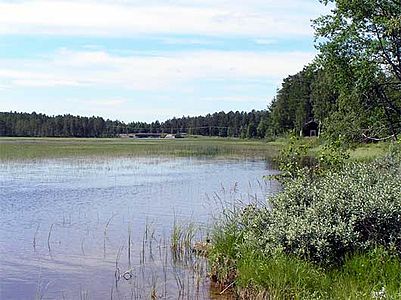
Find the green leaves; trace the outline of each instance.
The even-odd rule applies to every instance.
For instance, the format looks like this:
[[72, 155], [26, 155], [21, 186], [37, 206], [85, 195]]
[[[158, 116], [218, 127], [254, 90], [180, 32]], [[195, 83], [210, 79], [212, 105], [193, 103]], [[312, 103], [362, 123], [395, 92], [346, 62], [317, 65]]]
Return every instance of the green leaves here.
[[299, 175], [309, 171], [305, 167], [307, 156], [308, 151], [312, 145], [300, 142], [295, 136], [290, 138], [289, 143], [281, 151], [278, 158], [279, 168], [282, 172], [280, 175], [276, 176], [279, 180], [289, 178], [293, 179], [298, 177]]
[[301, 177], [285, 186], [285, 191], [270, 200], [273, 210], [269, 216], [271, 225], [267, 231], [265, 240], [269, 247], [283, 248], [285, 252], [294, 255], [319, 263], [332, 264], [342, 260], [346, 254], [380, 245], [387, 247], [394, 245], [401, 245], [401, 234], [399, 230], [401, 226], [401, 187], [400, 162], [391, 158], [387, 158], [382, 161], [369, 164], [350, 164], [339, 171], [332, 171], [318, 178]]
[[[401, 128], [401, 98], [399, 92], [401, 85], [401, 2], [390, 0], [336, 0], [332, 1], [335, 7], [330, 14], [321, 17], [314, 21], [314, 25], [316, 32], [317, 47], [320, 51], [318, 62], [334, 79], [334, 89], [338, 91], [338, 100], [337, 110], [342, 118], [338, 119], [340, 123], [344, 123], [353, 113], [357, 115], [356, 129], [360, 131], [368, 129], [377, 132], [377, 126], [384, 123], [388, 130], [383, 135], [392, 134], [396, 137]], [[339, 133], [335, 126], [330, 126], [330, 131]], [[322, 1], [326, 6], [329, 1]]]

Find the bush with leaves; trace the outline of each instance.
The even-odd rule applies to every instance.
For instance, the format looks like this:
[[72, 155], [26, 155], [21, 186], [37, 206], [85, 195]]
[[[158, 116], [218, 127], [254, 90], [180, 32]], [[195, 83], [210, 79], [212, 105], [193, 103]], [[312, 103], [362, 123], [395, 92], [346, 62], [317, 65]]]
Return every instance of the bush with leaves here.
[[334, 141], [326, 143], [323, 147], [317, 154], [318, 164], [318, 168], [317, 168], [320, 172], [330, 170], [339, 170], [346, 162], [350, 158], [349, 153], [339, 138]]
[[270, 199], [271, 210], [266, 208], [262, 218], [256, 227], [263, 226], [263, 232], [251, 230], [250, 238], [257, 241], [268, 252], [279, 250], [318, 263], [326, 265], [334, 264], [342, 261], [346, 254], [358, 251], [363, 251], [380, 245], [389, 248], [393, 247], [401, 251], [401, 161], [391, 156], [368, 164], [349, 163], [338, 171], [329, 171], [322, 176], [312, 178], [308, 176], [300, 177], [287, 183], [283, 192]]
[[280, 180], [284, 180], [289, 178], [292, 179], [310, 171], [307, 167], [311, 166], [313, 158], [308, 156], [308, 152], [312, 146], [312, 143], [304, 139], [300, 139], [292, 135], [289, 140], [288, 144], [281, 150], [278, 158], [278, 162], [279, 168], [282, 172], [279, 176], [273, 177]]
[[281, 174], [270, 176], [269, 179], [277, 179], [281, 182], [291, 181], [291, 180], [306, 176], [313, 177], [317, 175], [321, 175], [326, 172], [332, 170], [338, 170], [342, 168], [349, 158], [348, 145], [344, 142], [344, 138], [340, 136], [335, 140], [331, 141], [327, 141], [315, 155], [311, 155], [310, 150], [318, 144], [319, 142], [315, 140], [301, 139], [295, 137], [291, 137], [288, 143], [281, 151], [278, 158], [278, 163]]
[[[383, 158], [367, 163], [343, 161], [341, 152], [336, 145], [330, 145], [324, 148], [327, 161], [333, 160], [339, 164], [329, 163], [323, 172], [300, 173], [285, 179], [283, 191], [269, 199], [266, 205], [259, 207], [254, 204], [228, 211], [223, 216], [215, 226], [211, 236], [213, 246], [209, 254], [212, 277], [221, 283], [223, 288], [235, 285], [235, 291], [240, 299], [258, 298], [297, 299], [363, 299], [385, 295], [390, 299], [399, 299], [401, 294], [400, 276], [401, 260], [401, 143], [393, 143], [390, 148], [390, 154]], [[334, 151], [334, 160], [328, 153]]]
[[284, 253], [326, 266], [340, 264], [346, 256], [356, 252], [363, 252], [381, 246], [401, 252], [401, 160], [393, 155], [370, 163], [346, 163], [342, 168], [330, 170], [319, 176], [302, 176], [286, 181], [283, 191], [269, 199], [269, 204], [262, 208], [247, 207], [235, 216], [231, 217], [229, 224], [221, 224], [220, 229], [226, 226], [231, 235], [230, 259], [235, 262], [235, 255], [241, 247], [260, 249], [268, 256], [277, 253]]

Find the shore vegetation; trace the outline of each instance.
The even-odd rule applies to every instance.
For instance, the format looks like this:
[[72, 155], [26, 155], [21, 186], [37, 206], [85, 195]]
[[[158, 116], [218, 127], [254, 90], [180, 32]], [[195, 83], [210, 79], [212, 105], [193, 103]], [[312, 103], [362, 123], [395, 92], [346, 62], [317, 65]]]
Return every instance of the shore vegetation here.
[[276, 157], [285, 141], [279, 141], [269, 142], [262, 140], [251, 140], [231, 138], [222, 138], [212, 137], [194, 136], [182, 139], [156, 139], [92, 138], [10, 138], [6, 137], [0, 138], [0, 160], [12, 160], [69, 157], [105, 156], [125, 156], [129, 157], [146, 156], [162, 156], [209, 157], [232, 158], [256, 158], [263, 159]]
[[287, 150], [282, 151], [281, 166], [287, 169], [276, 178], [283, 183], [283, 191], [268, 199], [264, 204], [244, 206], [225, 210], [214, 226], [211, 237], [213, 246], [209, 256], [211, 271], [222, 288], [231, 284], [238, 298], [247, 299], [399, 299], [401, 295], [401, 230], [401, 148], [399, 143], [391, 145], [387, 155], [376, 160], [358, 161], [351, 159], [339, 149], [333, 150], [333, 146], [321, 149], [312, 166], [304, 166], [299, 163], [299, 158], [305, 153], [305, 149], [290, 143]]

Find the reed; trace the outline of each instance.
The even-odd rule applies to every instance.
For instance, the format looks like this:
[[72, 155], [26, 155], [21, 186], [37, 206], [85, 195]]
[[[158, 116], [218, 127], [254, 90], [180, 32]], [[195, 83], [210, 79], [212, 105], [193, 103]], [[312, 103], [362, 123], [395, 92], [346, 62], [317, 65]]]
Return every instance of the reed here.
[[81, 288], [80, 295], [80, 300], [89, 300], [90, 298], [90, 296], [89, 291], [85, 290], [82, 290]]
[[16, 160], [84, 156], [158, 156], [162, 155], [183, 157], [181, 156], [244, 157], [253, 157], [258, 158], [275, 157], [282, 146], [282, 142], [266, 142], [262, 140], [246, 140], [222, 138], [209, 138], [205, 137], [195, 138], [188, 138], [176, 140], [162, 140], [120, 139], [119, 138], [109, 139], [101, 139], [53, 138], [9, 138], [1, 137], [0, 144], [2, 151], [0, 151], [0, 161], [5, 160]]
[[[115, 232], [111, 235], [110, 227], [116, 214], [112, 214], [99, 229], [99, 237], [104, 239], [103, 248], [104, 263], [113, 263], [114, 273], [114, 279], [108, 293], [110, 299], [118, 299], [122, 298], [131, 299], [166, 299], [170, 298], [181, 299], [200, 299], [201, 288], [207, 275], [207, 262], [204, 256], [199, 255], [198, 251], [193, 250], [198, 241], [203, 239], [205, 229], [193, 223], [180, 223], [176, 220], [169, 234], [159, 232], [152, 222], [146, 221], [141, 239], [136, 244], [136, 239], [133, 235], [131, 223], [129, 221], [127, 230], [120, 232], [123, 237], [119, 244], [115, 244]], [[92, 247], [87, 238], [91, 238], [89, 224], [85, 236], [81, 238], [81, 255], [91, 257], [89, 249]], [[44, 284], [40, 282], [37, 289], [37, 299], [43, 299], [50, 283]], [[49, 229], [48, 238], [48, 247], [51, 252], [52, 239], [56, 234], [55, 227], [58, 223], [52, 223]], [[90, 299], [89, 290], [82, 287], [76, 293], [76, 299]], [[36, 245], [36, 233], [33, 237]], [[108, 249], [106, 257], [106, 240]], [[110, 260], [111, 253], [114, 259]], [[40, 231], [38, 225], [36, 232]], [[65, 229], [73, 229], [72, 226]], [[141, 250], [136, 253], [135, 249]]]
[[51, 247], [50, 243], [51, 245], [50, 241], [52, 232], [54, 225], [54, 223], [52, 223], [49, 230], [48, 235], [47, 241], [48, 249], [49, 253], [51, 253]]
[[36, 250], [36, 238], [40, 228], [40, 224], [38, 224], [36, 230], [34, 234], [33, 242], [33, 246], [35, 252]]
[[81, 240], [81, 249], [83, 256], [85, 256], [84, 243], [85, 238], [83, 237]]
[[131, 228], [129, 225], [128, 230], [128, 247], [127, 247], [128, 261], [129, 267], [131, 267]]
[[115, 216], [115, 214], [112, 214], [112, 215], [107, 221], [104, 228], [103, 235], [103, 248], [104, 258], [106, 258], [106, 247], [107, 231], [109, 226], [112, 220]]

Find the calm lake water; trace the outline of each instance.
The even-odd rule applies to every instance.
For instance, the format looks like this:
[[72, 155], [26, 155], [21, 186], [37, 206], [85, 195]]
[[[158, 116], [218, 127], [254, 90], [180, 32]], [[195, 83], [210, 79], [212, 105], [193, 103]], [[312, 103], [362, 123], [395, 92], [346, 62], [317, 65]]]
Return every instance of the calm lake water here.
[[0, 299], [149, 299], [152, 293], [163, 298], [174, 299], [208, 299], [212, 298], [208, 282], [197, 278], [190, 270], [197, 269], [202, 276], [206, 271], [204, 261], [172, 262], [170, 248], [170, 237], [174, 225], [196, 224], [199, 229], [194, 239], [205, 238], [206, 229], [221, 209], [222, 203], [265, 201], [266, 196], [275, 192], [278, 188], [277, 183], [264, 181], [262, 177], [274, 172], [266, 161], [259, 160], [231, 160], [187, 158], [70, 158], [25, 162], [0, 162]]

